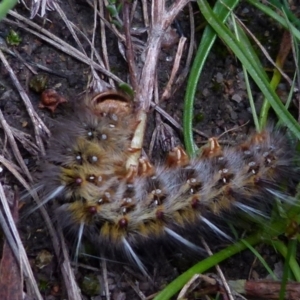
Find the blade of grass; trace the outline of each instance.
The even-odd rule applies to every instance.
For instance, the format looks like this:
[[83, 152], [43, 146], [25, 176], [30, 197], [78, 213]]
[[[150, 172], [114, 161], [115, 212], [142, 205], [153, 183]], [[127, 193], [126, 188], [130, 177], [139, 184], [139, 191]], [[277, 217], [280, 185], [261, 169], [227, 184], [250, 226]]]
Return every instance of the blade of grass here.
[[296, 15], [290, 10], [288, 4], [286, 0], [281, 1], [281, 2], [278, 0], [269, 0], [269, 3], [273, 5], [284, 12], [287, 16], [289, 20], [299, 28], [300, 28], [300, 21]]
[[268, 243], [274, 247], [286, 260], [288, 263], [289, 267], [291, 270], [297, 282], [300, 282], [300, 268], [298, 263], [294, 256], [290, 256], [288, 260], [288, 249], [284, 243], [282, 241], [278, 240], [269, 240]]
[[[240, 25], [236, 23], [235, 19], [233, 14], [231, 14], [232, 18], [231, 17], [234, 28], [235, 33], [237, 40], [247, 46], [248, 52], [249, 50], [249, 55], [255, 60], [257, 64], [261, 64], [247, 36]], [[248, 75], [246, 68], [242, 65], [246, 85], [249, 102], [251, 108], [253, 119], [255, 126], [256, 130], [259, 132], [261, 129], [258, 118], [255, 106], [254, 100], [252, 95], [252, 91]]]
[[276, 112], [278, 116], [297, 138], [300, 139], [300, 125], [287, 110], [279, 98], [270, 86], [268, 81], [265, 77], [261, 72], [261, 68], [252, 60], [244, 46], [244, 45], [238, 42], [232, 32], [221, 22], [219, 20], [217, 16], [211, 9], [209, 5], [206, 0], [198, 0], [197, 2], [200, 10], [207, 21], [213, 28], [222, 39], [234, 53], [245, 67], [250, 75], [266, 98], [267, 98], [275, 112]]
[[3, 0], [0, 4], [0, 22], [4, 17], [5, 19], [6, 15], [10, 9], [12, 9], [16, 4], [18, 0]]
[[289, 240], [287, 251], [287, 254], [285, 258], [285, 262], [284, 266], [282, 279], [281, 282], [281, 287], [279, 295], [279, 300], [281, 300], [285, 299], [286, 287], [288, 281], [290, 276], [290, 261], [294, 256], [297, 244], [297, 241], [295, 240]]
[[[245, 239], [241, 240], [211, 256], [203, 260], [179, 276], [154, 298], [154, 300], [164, 300], [169, 299], [179, 291], [190, 279], [193, 275], [198, 274], [202, 274], [211, 268], [228, 258], [246, 249], [248, 244], [252, 246], [264, 241], [270, 244], [279, 243], [278, 241], [274, 241], [274, 237], [284, 233], [286, 229], [286, 225], [287, 220], [294, 219], [298, 222], [300, 221], [300, 206], [298, 206], [293, 210], [289, 211], [287, 215], [289, 217], [286, 219], [276, 219], [267, 230], [265, 229], [259, 230], [255, 233]], [[298, 265], [296, 261], [292, 258], [290, 261], [290, 266], [293, 270], [295, 277], [298, 281]], [[278, 244], [279, 249], [278, 250], [282, 253], [286, 253], [286, 249], [283, 243], [279, 242], [282, 244]], [[292, 264], [296, 264], [293, 267]]]
[[[177, 293], [190, 279], [193, 275], [198, 274], [202, 274], [219, 263], [228, 258], [248, 248], [244, 242], [240, 241], [213, 255], [203, 260], [179, 276], [154, 298], [154, 300], [164, 300], [169, 299]], [[246, 240], [249, 244], [254, 245], [261, 241], [261, 233], [259, 232], [247, 238]]]
[[252, 250], [251, 251], [257, 258], [265, 268], [274, 281], [278, 280], [277, 276], [275, 274], [268, 265], [266, 261], [265, 260], [256, 249], [245, 240], [242, 239], [241, 241], [244, 242], [248, 249]]
[[[193, 139], [192, 128], [194, 100], [199, 78], [203, 69], [204, 64], [209, 53], [215, 41], [217, 36], [214, 30], [209, 26], [207, 26], [204, 32], [199, 46], [189, 75], [185, 97], [184, 101], [183, 124], [183, 130], [185, 147], [187, 152], [189, 156], [193, 156], [197, 149]], [[217, 1], [214, 7], [214, 11], [218, 17], [221, 22], [225, 22], [230, 12], [239, 2], [238, 0], [226, 0], [222, 1]]]
[[300, 41], [300, 32], [295, 26], [291, 25], [289, 29], [289, 27], [288, 23], [287, 23], [285, 18], [282, 17], [277, 13], [269, 7], [256, 0], [247, 0], [248, 2], [260, 10], [273, 19], [282, 26], [286, 29], [290, 30], [294, 37], [299, 41]]

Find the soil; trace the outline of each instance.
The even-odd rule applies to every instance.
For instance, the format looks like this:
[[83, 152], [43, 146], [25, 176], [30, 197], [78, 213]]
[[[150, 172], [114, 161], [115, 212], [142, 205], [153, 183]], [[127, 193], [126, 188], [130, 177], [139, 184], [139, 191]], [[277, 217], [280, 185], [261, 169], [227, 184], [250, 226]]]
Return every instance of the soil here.
[[[17, 26], [6, 22], [0, 22], [1, 46], [17, 54], [22, 60], [6, 51], [5, 56], [28, 96], [35, 110], [50, 130], [57, 119], [69, 114], [76, 102], [81, 101], [92, 71], [89, 66], [57, 49]], [[221, 42], [217, 41], [207, 61], [197, 89], [194, 111], [194, 128], [203, 132], [207, 137], [195, 134], [195, 141], [200, 147], [210, 136], [217, 136], [229, 129], [236, 128], [222, 137], [222, 142], [231, 143], [245, 136], [252, 125], [252, 118], [242, 68], [235, 58]], [[159, 291], [168, 283], [194, 263], [195, 259], [187, 261], [185, 255], [179, 249], [170, 251], [164, 249], [153, 257], [154, 263], [150, 276], [153, 282], [141, 275], [129, 264], [107, 262], [108, 274], [108, 284], [112, 299], [140, 299], [137, 290], [143, 293], [146, 297]], [[66, 293], [60, 272], [59, 261], [55, 256], [49, 235], [43, 219], [37, 211], [19, 220], [19, 230], [40, 289], [45, 299], [66, 299]], [[29, 135], [34, 143], [34, 133], [33, 126], [23, 103], [5, 67], [0, 64], [0, 107], [8, 124], [13, 127]], [[99, 260], [80, 256], [78, 264], [74, 264], [74, 272], [85, 299], [104, 299], [103, 278]], [[253, 267], [254, 255], [246, 251], [228, 260], [222, 267], [227, 279], [244, 279], [255, 275], [262, 279], [265, 275], [258, 263]], [[85, 1], [60, 1], [61, 7], [69, 20], [91, 39], [93, 24], [93, 8]], [[261, 18], [253, 8], [244, 5], [236, 12], [255, 32], [260, 34], [263, 42], [271, 41], [271, 52], [277, 53], [278, 45], [273, 43], [272, 36], [281, 35], [281, 31], [266, 19]], [[46, 29], [74, 47], [78, 48], [69, 30], [57, 12], [48, 10], [45, 18], [35, 17], [33, 22]], [[54, 90], [68, 102], [62, 103], [52, 112], [47, 109], [40, 108], [41, 92], [34, 91], [31, 87], [34, 83], [34, 78], [42, 75], [47, 77], [46, 88]], [[127, 64], [119, 50], [117, 38], [108, 30], [107, 44], [111, 69], [115, 75], [127, 82], [129, 81]], [[170, 75], [177, 47], [172, 46], [162, 48], [157, 69], [160, 91], [166, 84]], [[175, 87], [177, 91], [171, 98], [158, 105], [182, 125], [183, 103], [186, 84], [186, 79], [181, 86]], [[33, 147], [25, 147], [18, 141], [18, 146], [25, 161], [34, 176], [41, 157]], [[190, 39], [188, 10], [181, 12], [173, 26], [178, 40], [181, 34]], [[153, 130], [158, 126], [154, 110], [149, 112], [149, 118], [144, 150], [148, 153]], [[17, 185], [23, 196], [23, 189], [5, 167], [1, 174], [1, 183], [12, 188]], [[22, 39], [19, 45], [8, 45], [5, 40], [12, 28]], [[11, 161], [17, 163], [7, 143], [5, 134], [1, 132], [4, 156]], [[259, 252], [270, 260], [271, 266], [278, 261], [278, 257], [267, 247]], [[207, 240], [213, 250], [223, 248], [227, 242]], [[258, 110], [262, 102], [261, 94], [253, 84], [254, 97]], [[22, 16], [29, 17], [29, 11], [19, 4], [15, 9]], [[155, 142], [155, 152], [166, 152], [162, 147], [162, 139]], [[89, 43], [79, 34], [84, 51], [90, 52]], [[182, 143], [182, 131], [173, 127], [175, 138]], [[21, 215], [35, 205], [26, 199]], [[188, 48], [186, 46], [179, 71], [183, 70]], [[196, 13], [196, 25], [204, 24], [202, 18]], [[200, 42], [201, 32], [197, 30], [195, 46]], [[37, 71], [36, 76], [24, 63], [29, 65]], [[100, 40], [96, 38], [96, 49], [101, 47]], [[37, 64], [47, 67], [48, 71], [41, 70]], [[73, 241], [66, 241], [71, 250]], [[9, 20], [14, 20], [13, 16], [8, 16]], [[162, 118], [168, 125], [172, 126], [168, 121]], [[87, 244], [87, 252], [92, 252]], [[136, 20], [136, 27], [141, 24]], [[70, 250], [71, 257], [75, 253]], [[48, 137], [44, 136], [45, 144]], [[98, 73], [105, 81], [105, 77]], [[248, 122], [247, 126], [240, 127]]]

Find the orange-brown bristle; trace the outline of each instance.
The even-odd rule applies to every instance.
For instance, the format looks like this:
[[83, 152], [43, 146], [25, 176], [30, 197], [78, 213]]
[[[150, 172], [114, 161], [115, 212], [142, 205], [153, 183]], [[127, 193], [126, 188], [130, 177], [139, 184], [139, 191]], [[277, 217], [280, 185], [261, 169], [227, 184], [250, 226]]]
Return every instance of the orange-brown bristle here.
[[210, 138], [207, 145], [203, 147], [202, 148], [202, 152], [201, 154], [202, 158], [208, 158], [217, 157], [222, 155], [222, 150], [217, 139], [217, 138], [212, 137], [214, 138]]
[[189, 162], [189, 158], [188, 156], [182, 148], [178, 146], [179, 147], [176, 147], [169, 153], [167, 157], [166, 164], [169, 167], [173, 167], [186, 166]]

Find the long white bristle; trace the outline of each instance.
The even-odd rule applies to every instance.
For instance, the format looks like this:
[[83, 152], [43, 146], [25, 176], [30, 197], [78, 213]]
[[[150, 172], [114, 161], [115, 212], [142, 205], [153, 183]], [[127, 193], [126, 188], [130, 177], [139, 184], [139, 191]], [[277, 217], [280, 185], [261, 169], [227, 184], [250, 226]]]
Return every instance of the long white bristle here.
[[60, 194], [63, 190], [66, 187], [62, 185], [58, 187], [53, 191], [43, 200], [42, 199], [42, 204], [45, 204], [50, 200], [54, 198]]
[[171, 236], [181, 243], [192, 249], [196, 251], [200, 251], [203, 252], [203, 249], [202, 249], [186, 239], [181, 236], [172, 230], [168, 228], [163, 229]]
[[270, 189], [267, 188], [266, 190], [274, 196], [279, 199], [283, 201], [284, 202], [294, 205], [297, 204], [297, 199], [296, 197], [292, 197], [283, 193]]
[[78, 234], [77, 242], [76, 246], [75, 255], [75, 259], [76, 263], [78, 261], [79, 251], [81, 244], [84, 228], [84, 226], [85, 226], [83, 222], [81, 222], [79, 227]]
[[206, 218], [205, 217], [201, 217], [201, 220], [207, 225], [214, 231], [218, 234], [222, 236], [231, 241], [232, 241], [232, 238], [221, 230], [215, 225]]
[[25, 217], [28, 216], [37, 210], [41, 207], [43, 206], [52, 199], [56, 197], [57, 195], [61, 193], [64, 188], [64, 186], [59, 186], [49, 195], [44, 199], [36, 206], [32, 209], [27, 212], [25, 216]]
[[239, 208], [243, 211], [251, 215], [253, 215], [253, 214], [261, 216], [265, 218], [269, 218], [267, 216], [260, 211], [252, 207], [246, 205], [242, 203], [237, 202], [236, 201], [234, 205]]
[[123, 243], [125, 247], [125, 250], [129, 258], [132, 258], [134, 261], [138, 266], [142, 272], [142, 273], [148, 277], [150, 277], [149, 276], [143, 263], [142, 262], [135, 253], [132, 248], [128, 242], [124, 237], [123, 239]]

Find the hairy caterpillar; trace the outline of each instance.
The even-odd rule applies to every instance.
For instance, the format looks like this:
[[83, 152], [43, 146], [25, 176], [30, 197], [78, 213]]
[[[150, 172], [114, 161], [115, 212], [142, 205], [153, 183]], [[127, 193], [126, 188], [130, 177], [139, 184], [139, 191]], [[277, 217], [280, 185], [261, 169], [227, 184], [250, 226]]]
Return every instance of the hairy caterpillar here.
[[254, 133], [244, 142], [234, 147], [221, 147], [216, 139], [212, 138], [199, 156], [190, 160], [182, 148], [177, 147], [169, 153], [165, 163], [152, 165], [146, 158], [141, 158], [137, 169], [126, 169], [126, 161], [136, 149], [130, 149], [130, 142], [137, 126], [133, 106], [122, 95], [112, 92], [107, 92], [95, 96], [86, 107], [78, 109], [77, 115], [73, 115], [72, 120], [66, 121], [59, 127], [50, 142], [40, 185], [43, 189], [44, 197], [43, 203], [58, 198], [60, 205], [56, 212], [58, 220], [66, 231], [72, 231], [77, 234], [80, 243], [82, 234], [103, 247], [112, 247], [117, 250], [124, 250], [138, 265], [144, 273], [146, 269], [134, 250], [139, 244], [161, 239], [168, 236], [188, 247], [198, 249], [185, 235], [192, 230], [198, 231], [198, 227], [205, 227], [222, 236], [229, 237], [211, 219], [215, 216], [225, 216], [241, 211], [251, 214], [263, 214], [266, 197], [273, 199], [280, 184], [284, 181], [288, 184], [291, 179], [286, 174], [292, 174], [293, 151], [284, 135], [270, 127], [259, 133]]

